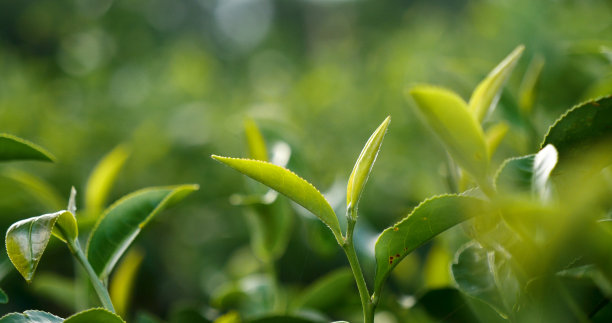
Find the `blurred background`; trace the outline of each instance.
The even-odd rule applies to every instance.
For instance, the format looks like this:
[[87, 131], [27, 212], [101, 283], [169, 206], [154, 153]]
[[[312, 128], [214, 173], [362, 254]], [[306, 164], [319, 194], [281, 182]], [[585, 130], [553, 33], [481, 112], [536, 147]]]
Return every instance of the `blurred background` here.
[[[0, 228], [3, 233], [15, 220], [55, 211], [10, 174], [25, 171], [52, 188], [55, 200], [67, 199], [71, 185], [82, 191], [90, 173], [101, 158], [119, 144], [124, 144], [130, 154], [110, 193], [109, 202], [142, 187], [197, 182], [202, 188], [177, 206], [158, 216], [134, 243], [145, 256], [136, 279], [128, 318], [143, 313], [165, 320], [174, 320], [188, 312], [211, 320], [235, 308], [247, 316], [264, 307], [241, 298], [228, 300], [224, 288], [261, 271], [261, 264], [249, 247], [249, 226], [244, 217], [245, 208], [229, 203], [231, 194], [246, 192], [244, 177], [211, 159], [210, 154], [247, 157], [243, 123], [249, 117], [259, 126], [267, 143], [286, 142], [292, 151], [288, 167], [318, 187], [343, 216], [345, 186], [354, 162], [367, 138], [387, 115], [393, 116], [390, 128], [360, 204], [359, 247], [367, 275], [373, 276], [372, 243], [380, 231], [399, 220], [424, 198], [449, 191], [444, 175], [445, 151], [419, 120], [403, 91], [413, 83], [430, 83], [454, 89], [467, 100], [477, 83], [514, 48], [523, 43], [527, 48], [506, 87], [499, 107], [489, 121], [508, 119], [512, 134], [505, 138], [493, 159], [499, 164], [505, 158], [534, 152], [548, 126], [563, 112], [583, 100], [612, 92], [612, 2], [603, 0], [495, 1], [477, 0], [463, 1], [253, 0], [71, 0], [5, 0], [0, 2], [0, 130], [38, 143], [56, 156], [56, 163], [27, 162], [0, 164]], [[294, 224], [287, 249], [276, 262], [278, 279], [289, 290], [300, 290], [333, 269], [349, 266], [329, 234], [299, 208], [293, 208]], [[76, 309], [54, 297], [53, 287], [29, 285], [13, 269], [0, 284], [12, 301], [0, 307], [0, 313], [35, 308], [66, 316]], [[385, 290], [406, 304], [425, 287], [423, 276], [429, 245], [401, 265]], [[67, 249], [55, 242], [40, 263], [37, 274], [50, 273], [70, 281], [75, 272]], [[358, 294], [349, 286], [350, 296], [336, 302], [344, 306], [320, 311], [332, 319], [360, 317]], [[524, 74], [535, 66], [542, 66], [530, 103], [521, 102]], [[517, 115], [528, 108], [531, 122], [527, 128]]]

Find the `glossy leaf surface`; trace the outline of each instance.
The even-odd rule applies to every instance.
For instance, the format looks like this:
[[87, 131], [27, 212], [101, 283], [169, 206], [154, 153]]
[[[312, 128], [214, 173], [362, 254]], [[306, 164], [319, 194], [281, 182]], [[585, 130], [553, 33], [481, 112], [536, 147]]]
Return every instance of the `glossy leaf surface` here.
[[46, 312], [35, 310], [28, 310], [22, 313], [10, 313], [0, 318], [0, 323], [61, 323], [65, 321], [62, 318]]
[[389, 124], [390, 122], [390, 115], [382, 123], [374, 132], [367, 141], [359, 156], [349, 177], [347, 188], [347, 208], [353, 208], [356, 210], [362, 192], [376, 159]]
[[86, 310], [73, 315], [67, 318], [63, 323], [90, 323], [94, 322], [115, 323], [125, 323], [125, 321], [115, 314], [105, 309], [101, 308], [94, 308], [92, 309]]
[[249, 154], [249, 158], [256, 159], [254, 160], [268, 161], [268, 154], [266, 145], [262, 135], [256, 123], [251, 119], [247, 119], [244, 124], [244, 128]]
[[[76, 221], [71, 213], [66, 211], [60, 211], [55, 213], [42, 215], [37, 217], [30, 218], [19, 221], [10, 226], [6, 235], [6, 243], [7, 253], [12, 263], [24, 278], [27, 282], [31, 282], [33, 275], [52, 234], [64, 241], [68, 239], [72, 240], [76, 239]], [[62, 226], [62, 230], [54, 230], [55, 224]]]
[[549, 128], [541, 147], [551, 144], [558, 150], [560, 163], [568, 159], [579, 157], [585, 152], [599, 143], [603, 141], [612, 139], [612, 97], [608, 96], [600, 99], [586, 102], [576, 106], [571, 109], [562, 116]]
[[51, 154], [41, 147], [21, 138], [8, 134], [0, 134], [0, 161], [21, 160], [33, 160], [48, 161], [52, 162], [55, 158]]
[[87, 247], [87, 258], [95, 271], [102, 280], [108, 277], [117, 261], [148, 222], [160, 212], [181, 200], [186, 196], [200, 187], [196, 185], [179, 185], [181, 186], [156, 187], [140, 190], [125, 196], [109, 207], [102, 215], [90, 235]]
[[311, 184], [294, 173], [284, 168], [266, 162], [254, 160], [224, 157], [213, 155], [213, 158], [256, 180], [285, 195], [317, 216], [321, 220], [331, 229], [338, 242], [342, 241], [340, 226], [335, 213], [323, 195]]
[[479, 83], [473, 92], [469, 102], [469, 108], [479, 122], [483, 120], [486, 115], [495, 108], [501, 94], [503, 86], [511, 74], [517, 62], [521, 56], [524, 50], [524, 46], [520, 45], [515, 49], [489, 73], [485, 79]]
[[411, 88], [410, 93], [416, 102], [419, 110], [425, 121], [444, 144], [446, 148], [457, 163], [463, 168], [478, 179], [484, 179], [488, 170], [488, 153], [482, 129], [474, 117], [470, 112], [464, 100], [452, 91], [436, 87], [424, 85]]
[[416, 207], [411, 213], [398, 223], [382, 232], [377, 241], [375, 247], [376, 264], [375, 291], [380, 290], [391, 270], [407, 255], [432, 238], [457, 224], [477, 215], [487, 215], [487, 203], [480, 199], [472, 197], [456, 195], [440, 195], [424, 201]]
[[121, 169], [129, 155], [128, 148], [124, 145], [119, 145], [107, 154], [100, 160], [91, 173], [87, 181], [85, 192], [85, 207], [88, 211], [88, 215], [93, 216], [98, 216], [100, 211], [104, 208], [109, 192]]

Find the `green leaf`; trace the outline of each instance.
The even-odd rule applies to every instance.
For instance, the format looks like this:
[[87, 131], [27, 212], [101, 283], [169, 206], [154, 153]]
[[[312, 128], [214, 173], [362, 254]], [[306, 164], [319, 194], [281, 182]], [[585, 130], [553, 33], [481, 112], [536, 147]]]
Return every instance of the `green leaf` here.
[[[551, 144], [558, 150], [560, 163], [576, 158], [582, 157], [586, 152], [600, 144], [612, 139], [612, 96], [590, 101], [577, 105], [568, 111], [555, 122], [549, 129], [545, 137], [541, 147]], [[609, 155], [607, 159], [602, 161], [605, 167], [610, 161]]]
[[121, 169], [129, 155], [129, 151], [126, 145], [118, 145], [100, 160], [91, 173], [87, 181], [85, 192], [85, 207], [89, 216], [97, 217], [100, 211], [104, 208], [109, 192]]
[[311, 184], [294, 173], [284, 168], [266, 162], [254, 160], [224, 157], [212, 155], [212, 158], [227, 165], [232, 168], [264, 184], [288, 197], [314, 214], [331, 229], [338, 243], [342, 243], [342, 236], [338, 220], [332, 208], [322, 194]]
[[550, 176], [557, 163], [558, 157], [558, 153], [554, 146], [549, 144], [536, 154], [529, 155], [522, 157], [508, 159], [501, 166], [496, 176], [496, 185], [499, 191], [505, 193], [527, 193], [534, 197], [538, 198], [542, 201], [546, 201], [550, 199], [551, 195], [551, 187]]
[[469, 107], [477, 120], [481, 122], [487, 114], [495, 108], [501, 94], [503, 86], [511, 74], [517, 62], [521, 56], [524, 50], [524, 46], [520, 45], [511, 52], [503, 61], [499, 63], [475, 89], [469, 101]]
[[348, 181], [347, 190], [347, 209], [354, 209], [355, 211], [350, 214], [356, 216], [358, 212], [356, 212], [360, 197], [376, 159], [389, 124], [390, 122], [390, 116], [388, 116], [369, 138], [361, 152], [355, 164]]
[[126, 322], [117, 315], [105, 309], [101, 308], [94, 308], [92, 309], [86, 310], [73, 315], [67, 318], [63, 323], [89, 323], [93, 322], [116, 323], [124, 323]]
[[116, 312], [119, 316], [125, 316], [129, 307], [131, 294], [132, 294], [133, 288], [137, 275], [136, 275], [144, 257], [144, 253], [138, 249], [131, 249], [119, 264], [112, 278], [109, 289], [109, 293]]
[[23, 160], [36, 160], [53, 162], [55, 158], [51, 154], [41, 147], [21, 138], [8, 134], [0, 134], [0, 161]]
[[254, 160], [268, 161], [268, 154], [265, 142], [261, 133], [256, 123], [251, 119], [246, 119], [244, 125], [244, 129], [248, 147], [249, 153], [249, 158], [256, 159]]
[[474, 117], [470, 112], [465, 101], [452, 91], [432, 86], [423, 85], [412, 88], [409, 92], [416, 102], [419, 110], [425, 121], [443, 143], [456, 162], [478, 180], [482, 180], [486, 177], [488, 170], [488, 153], [482, 129]]
[[540, 75], [545, 63], [545, 61], [543, 57], [539, 55], [535, 55], [531, 61], [525, 73], [522, 81], [519, 88], [519, 106], [524, 115], [529, 115], [533, 109], [533, 104], [534, 106], [536, 95], [536, 88]]
[[293, 305], [294, 308], [306, 308], [324, 310], [333, 307], [349, 293], [351, 293], [354, 286], [354, 279], [351, 270], [344, 268], [332, 272], [317, 280], [299, 295]]
[[[245, 216], [249, 225], [251, 236], [251, 245], [256, 256], [261, 260], [265, 262], [277, 259], [284, 253], [293, 232], [292, 228], [294, 218], [290, 204], [285, 198], [276, 198], [272, 204], [255, 204], [246, 207]], [[269, 190], [275, 194], [279, 194], [275, 191]]]
[[[19, 221], [10, 226], [6, 234], [6, 243], [7, 253], [12, 263], [24, 278], [27, 282], [31, 282], [33, 275], [52, 234], [63, 241], [76, 239], [76, 220], [70, 212], [64, 211], [60, 211], [55, 213], [47, 214]], [[57, 223], [61, 230], [53, 230]]]
[[176, 203], [195, 190], [199, 189], [199, 185], [179, 185], [181, 186], [153, 187], [140, 190], [125, 196], [109, 207], [100, 217], [90, 235], [87, 246], [87, 257], [94, 270], [102, 280], [106, 279], [119, 259], [144, 226], [156, 215], [166, 208]]
[[457, 224], [477, 215], [482, 215], [489, 212], [487, 208], [488, 204], [483, 200], [473, 197], [457, 195], [441, 195], [429, 199], [422, 202], [407, 216], [398, 223], [382, 232], [375, 245], [375, 254], [377, 267], [375, 279], [375, 291], [381, 290], [382, 286], [390, 272], [403, 258], [425, 242]]
[[0, 323], [61, 323], [65, 321], [63, 319], [52, 314], [46, 312], [35, 310], [27, 310], [22, 313], [10, 313], [0, 318]]
[[0, 304], [4, 304], [8, 303], [9, 299], [7, 294], [0, 288]]
[[485, 138], [486, 142], [487, 150], [489, 154], [489, 160], [497, 149], [503, 139], [506, 135], [509, 129], [508, 124], [502, 121], [498, 123], [490, 128], [485, 132]]

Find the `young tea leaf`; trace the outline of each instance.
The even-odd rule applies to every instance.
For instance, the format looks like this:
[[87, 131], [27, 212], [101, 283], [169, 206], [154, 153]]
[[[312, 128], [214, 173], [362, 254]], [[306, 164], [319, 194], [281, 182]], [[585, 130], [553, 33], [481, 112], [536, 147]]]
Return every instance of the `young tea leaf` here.
[[251, 119], [246, 119], [244, 125], [244, 129], [248, 147], [249, 153], [249, 158], [256, 159], [254, 160], [268, 161], [268, 154], [265, 142], [261, 133], [256, 123]]
[[61, 323], [65, 321], [62, 318], [46, 312], [35, 310], [27, 310], [22, 313], [10, 313], [0, 318], [0, 323]]
[[[560, 163], [576, 158], [581, 157], [590, 149], [595, 147], [600, 143], [608, 141], [612, 139], [612, 96], [608, 96], [600, 99], [586, 102], [576, 106], [571, 109], [558, 119], [549, 129], [545, 137], [541, 147], [551, 144], [558, 150]], [[610, 161], [610, 155], [603, 161], [603, 165], [607, 165]]]
[[109, 289], [109, 293], [116, 312], [119, 316], [125, 316], [129, 307], [130, 299], [133, 289], [134, 283], [136, 279], [138, 270], [145, 254], [140, 250], [135, 248], [130, 250], [119, 264], [116, 271], [113, 275]]
[[102, 280], [107, 278], [118, 260], [147, 223], [155, 216], [163, 210], [178, 202], [193, 191], [199, 189], [199, 185], [179, 185], [181, 186], [157, 187], [149, 188], [140, 190], [123, 197], [112, 205], [102, 214], [90, 235], [87, 246], [87, 257], [94, 270]]
[[[70, 212], [64, 211], [60, 211], [55, 213], [42, 215], [37, 217], [30, 218], [19, 221], [10, 226], [7, 232], [5, 241], [8, 255], [10, 260], [27, 282], [31, 282], [33, 275], [52, 234], [64, 241], [69, 240], [73, 241], [77, 238], [76, 221], [74, 217]], [[53, 230], [57, 223], [59, 230]]]
[[314, 214], [330, 228], [338, 242], [342, 244], [342, 236], [339, 223], [335, 213], [332, 208], [322, 194], [311, 184], [294, 173], [284, 168], [266, 162], [254, 160], [224, 157], [212, 155], [212, 158], [227, 165], [232, 168], [264, 184], [288, 197]]
[[98, 216], [105, 205], [108, 194], [116, 178], [129, 155], [129, 149], [124, 145], [119, 145], [107, 154], [100, 160], [91, 173], [87, 181], [85, 192], [85, 206], [90, 216]]
[[490, 128], [485, 132], [485, 137], [487, 148], [489, 155], [490, 160], [492, 156], [497, 149], [503, 139], [506, 135], [509, 129], [508, 124], [502, 121], [498, 123]]
[[63, 322], [66, 323], [89, 323], [93, 322], [116, 323], [124, 323], [126, 322], [117, 315], [105, 309], [101, 308], [93, 308], [80, 312], [69, 317]]
[[8, 134], [0, 134], [0, 161], [23, 160], [36, 160], [53, 162], [55, 158], [51, 154], [41, 147], [21, 138]]
[[390, 122], [390, 116], [388, 116], [369, 138], [361, 152], [355, 164], [348, 181], [347, 190], [347, 209], [353, 208], [356, 212], [350, 212], [356, 216], [357, 212], [356, 211], [361, 194], [366, 183], [381, 146], [384, 137]]
[[504, 84], [511, 74], [517, 62], [521, 56], [524, 50], [524, 46], [520, 45], [515, 49], [501, 62], [491, 71], [483, 81], [481, 81], [473, 92], [469, 102], [469, 107], [477, 120], [481, 122], [487, 114], [495, 108], [499, 99]]
[[416, 207], [411, 213], [398, 223], [382, 232], [375, 244], [376, 270], [374, 291], [380, 291], [384, 282], [391, 271], [403, 258], [418, 247], [444, 231], [476, 215], [487, 215], [487, 202], [477, 198], [457, 195], [440, 195], [424, 201]]
[[529, 115], [533, 108], [535, 102], [536, 96], [536, 88], [540, 75], [545, 63], [545, 61], [543, 57], [539, 55], [535, 55], [531, 61], [525, 73], [522, 81], [519, 88], [519, 106], [524, 115]]

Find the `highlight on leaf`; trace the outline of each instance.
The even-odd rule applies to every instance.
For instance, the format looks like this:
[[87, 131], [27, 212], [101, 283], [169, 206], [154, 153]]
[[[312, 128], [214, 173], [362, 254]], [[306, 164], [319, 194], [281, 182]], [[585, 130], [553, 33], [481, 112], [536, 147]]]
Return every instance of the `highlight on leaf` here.
[[347, 188], [347, 209], [353, 208], [354, 212], [350, 212], [351, 216], [356, 216], [359, 200], [363, 190], [381, 147], [383, 139], [386, 133], [390, 120], [390, 116], [388, 116], [374, 132], [367, 141], [356, 162], [349, 178]]
[[130, 154], [127, 145], [123, 144], [116, 147], [102, 158], [94, 168], [89, 177], [86, 184], [85, 195], [85, 207], [88, 216], [96, 217], [105, 206], [109, 192], [120, 171]]

